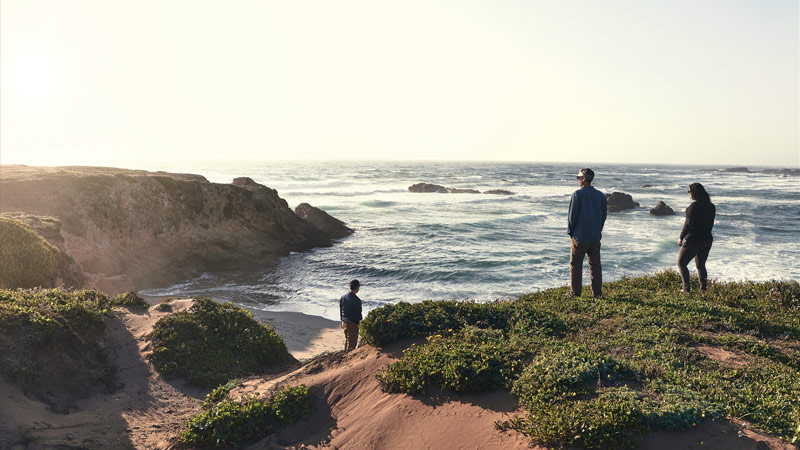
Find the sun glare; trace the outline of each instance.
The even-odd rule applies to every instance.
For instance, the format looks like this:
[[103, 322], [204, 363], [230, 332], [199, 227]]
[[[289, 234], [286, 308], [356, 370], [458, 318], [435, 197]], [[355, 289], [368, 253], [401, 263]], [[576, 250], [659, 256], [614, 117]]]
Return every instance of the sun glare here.
[[57, 96], [62, 87], [63, 77], [55, 56], [44, 51], [32, 49], [26, 52], [5, 57], [3, 62], [6, 67], [3, 79], [5, 93], [13, 97], [9, 100], [16, 100], [22, 105], [26, 105], [30, 107], [44, 107]]

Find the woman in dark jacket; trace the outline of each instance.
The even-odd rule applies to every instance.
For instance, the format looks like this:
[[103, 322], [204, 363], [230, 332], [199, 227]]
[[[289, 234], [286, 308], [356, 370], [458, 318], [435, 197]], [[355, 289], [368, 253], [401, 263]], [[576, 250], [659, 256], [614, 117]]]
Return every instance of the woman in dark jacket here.
[[678, 242], [681, 247], [678, 257], [678, 266], [683, 284], [683, 292], [690, 292], [690, 281], [688, 263], [694, 258], [696, 264], [700, 281], [700, 290], [704, 291], [707, 287], [707, 272], [705, 266], [713, 241], [712, 230], [715, 218], [715, 207], [711, 202], [709, 195], [701, 183], [692, 183], [689, 187], [689, 193], [693, 202], [686, 210], [686, 218]]

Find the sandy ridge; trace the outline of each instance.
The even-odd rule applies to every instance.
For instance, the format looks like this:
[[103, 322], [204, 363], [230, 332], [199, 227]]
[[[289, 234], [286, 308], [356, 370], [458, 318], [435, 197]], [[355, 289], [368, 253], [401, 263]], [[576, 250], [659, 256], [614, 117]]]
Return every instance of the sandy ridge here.
[[[252, 310], [258, 319], [272, 324], [283, 337], [291, 353], [304, 364], [284, 375], [252, 377], [231, 394], [234, 399], [243, 394], [264, 393], [288, 385], [307, 384], [312, 395], [311, 416], [251, 445], [250, 449], [303, 448], [395, 449], [502, 449], [531, 448], [529, 439], [515, 432], [500, 432], [494, 426], [495, 422], [523, 412], [508, 392], [500, 391], [479, 395], [457, 395], [442, 391], [429, 391], [425, 397], [383, 393], [375, 377], [387, 364], [399, 358], [407, 343], [397, 343], [381, 349], [363, 346], [348, 354], [341, 351], [343, 337], [337, 322], [297, 313], [280, 313]], [[156, 449], [173, 448], [184, 421], [198, 412], [207, 391], [186, 385], [182, 380], [164, 380], [145, 359], [150, 349], [144, 337], [158, 320], [169, 313], [150, 309], [137, 311], [117, 310], [107, 327], [107, 340], [112, 362], [118, 369], [119, 389], [112, 393], [95, 395], [82, 403], [79, 410], [66, 415], [49, 411], [43, 403], [27, 398], [16, 386], [0, 381], [0, 449], [84, 448], [91, 449], [122, 448]], [[639, 440], [641, 448], [658, 449], [690, 448], [763, 449], [792, 449], [784, 440], [751, 432], [745, 422], [705, 421], [691, 430], [674, 433], [659, 432]], [[193, 300], [170, 300], [173, 311], [186, 310]]]

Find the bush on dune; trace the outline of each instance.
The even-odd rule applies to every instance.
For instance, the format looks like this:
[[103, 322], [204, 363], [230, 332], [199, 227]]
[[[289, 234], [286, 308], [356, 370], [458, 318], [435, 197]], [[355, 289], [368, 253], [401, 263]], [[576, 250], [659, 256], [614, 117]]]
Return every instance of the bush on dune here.
[[451, 336], [438, 334], [429, 336], [425, 345], [418, 346], [413, 345], [404, 352], [404, 357], [396, 363], [389, 366], [385, 372], [377, 376], [386, 391], [395, 392], [422, 393], [427, 385], [437, 385], [458, 392], [482, 392], [504, 387], [510, 387], [510, 382], [522, 368], [520, 361], [529, 354], [529, 349], [503, 344], [506, 338], [501, 331], [492, 329], [482, 329], [470, 326], [460, 330]]
[[260, 439], [274, 432], [283, 425], [291, 423], [308, 416], [311, 406], [308, 388], [304, 385], [286, 388], [266, 398], [255, 396], [246, 396], [237, 401], [224, 398], [233, 386], [228, 384], [221, 386], [209, 395], [207, 400], [203, 405], [203, 412], [192, 417], [186, 424], [185, 430], [178, 439], [183, 443], [201, 447], [229, 446], [248, 441]]
[[160, 372], [167, 377], [186, 377], [190, 383], [205, 387], [212, 387], [226, 382], [230, 379], [266, 371], [291, 359], [283, 340], [271, 327], [261, 324], [247, 311], [230, 303], [218, 303], [206, 298], [196, 299], [189, 310], [168, 315], [158, 321], [147, 338], [153, 345], [153, 351], [149, 357]]
[[129, 309], [133, 308], [148, 309], [150, 305], [146, 301], [140, 297], [134, 292], [128, 292], [120, 294], [113, 298], [111, 302], [111, 306], [118, 307], [124, 307]]
[[[755, 427], [797, 443], [800, 437], [800, 286], [797, 282], [713, 283], [707, 293], [680, 294], [680, 277], [670, 271], [605, 284], [603, 299], [567, 297], [565, 287], [522, 296], [519, 300], [479, 305], [467, 302], [428, 302], [385, 306], [373, 311], [365, 319], [361, 331], [365, 341], [379, 345], [416, 336], [430, 336], [425, 343], [408, 348], [397, 362], [390, 364], [378, 377], [385, 390], [421, 393], [433, 385], [459, 392], [478, 392], [507, 387], [529, 413], [497, 425], [527, 433], [534, 442], [550, 446], [617, 447], [634, 446], [634, 435], [650, 431], [684, 429], [712, 417], [746, 417]], [[699, 347], [721, 349], [736, 355], [734, 361], [712, 358]]]
[[[360, 324], [360, 333], [365, 342], [372, 345], [384, 345], [398, 340], [430, 335], [446, 331], [451, 332], [469, 326], [484, 328], [505, 329], [522, 320], [526, 321], [550, 332], [558, 332], [562, 325], [550, 315], [522, 311], [512, 302], [496, 302], [488, 304], [460, 301], [428, 301], [413, 304], [402, 302], [373, 310]], [[520, 318], [520, 313], [528, 315]]]
[[67, 410], [75, 400], [85, 397], [100, 387], [111, 388], [113, 372], [107, 363], [107, 356], [103, 342], [107, 314], [111, 303], [106, 296], [96, 291], [68, 291], [53, 289], [49, 290], [0, 290], [0, 365], [4, 377], [20, 385], [26, 392], [39, 398], [59, 410]]

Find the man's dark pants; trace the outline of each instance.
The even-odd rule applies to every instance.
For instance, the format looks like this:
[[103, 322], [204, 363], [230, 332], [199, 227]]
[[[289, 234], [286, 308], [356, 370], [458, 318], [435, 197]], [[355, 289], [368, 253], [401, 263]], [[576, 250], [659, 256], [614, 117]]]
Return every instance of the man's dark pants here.
[[345, 351], [350, 351], [355, 349], [357, 345], [359, 334], [359, 324], [350, 322], [342, 322], [342, 328], [344, 329], [345, 339]]
[[600, 297], [602, 294], [602, 271], [600, 253], [601, 243], [580, 243], [572, 237], [571, 242], [570, 265], [571, 270], [570, 275], [571, 289], [571, 293], [576, 296], [580, 296], [582, 291], [582, 277], [584, 254], [588, 257], [590, 272], [592, 293], [594, 297]]
[[679, 252], [678, 261], [678, 265], [683, 285], [683, 290], [687, 292], [690, 291], [690, 277], [688, 268], [688, 264], [694, 257], [700, 281], [700, 290], [706, 290], [707, 286], [707, 273], [705, 263], [708, 257], [713, 241], [708, 239], [708, 241], [692, 242], [685, 242]]

